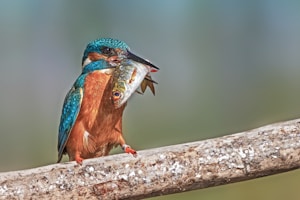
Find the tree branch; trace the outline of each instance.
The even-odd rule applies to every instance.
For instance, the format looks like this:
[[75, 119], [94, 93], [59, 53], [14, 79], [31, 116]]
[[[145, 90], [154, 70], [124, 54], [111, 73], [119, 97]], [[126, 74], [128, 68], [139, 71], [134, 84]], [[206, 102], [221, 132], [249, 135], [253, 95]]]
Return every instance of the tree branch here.
[[40, 199], [44, 198], [51, 199], [76, 199], [80, 198], [91, 199], [137, 199], [203, 188], [236, 182], [274, 174], [295, 169], [300, 167], [300, 119], [289, 121], [265, 126], [257, 129], [213, 139], [141, 151], [136, 158], [126, 154], [122, 154], [87, 160], [80, 166], [72, 162], [60, 164], [55, 164], [38, 168], [14, 172], [0, 173], [0, 199]]

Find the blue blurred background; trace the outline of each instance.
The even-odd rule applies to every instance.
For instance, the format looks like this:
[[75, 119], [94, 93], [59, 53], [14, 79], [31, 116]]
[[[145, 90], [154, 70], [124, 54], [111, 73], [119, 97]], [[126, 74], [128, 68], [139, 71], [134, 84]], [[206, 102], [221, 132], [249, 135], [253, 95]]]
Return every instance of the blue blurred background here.
[[[57, 158], [57, 131], [61, 109], [64, 97], [81, 70], [81, 57], [87, 42], [100, 37], [113, 37], [126, 41], [134, 52], [143, 57], [148, 59], [162, 69], [152, 77], [159, 82], [155, 98], [149, 91], [144, 96], [136, 95], [130, 99], [125, 113], [124, 130], [127, 142], [138, 150], [216, 137], [250, 129], [269, 123], [300, 117], [300, 78], [300, 1], [258, 0], [247, 1], [241, 0], [185, 0], [162, 0], [142, 1], [137, 0], [85, 1], [37, 1], [5, 0], [0, 2], [0, 135], [0, 171], [9, 171], [36, 167], [54, 163]], [[299, 199], [299, 187], [300, 171], [287, 173], [240, 183], [162, 197], [158, 197], [154, 199], [268, 199], [278, 200], [285, 199]]]

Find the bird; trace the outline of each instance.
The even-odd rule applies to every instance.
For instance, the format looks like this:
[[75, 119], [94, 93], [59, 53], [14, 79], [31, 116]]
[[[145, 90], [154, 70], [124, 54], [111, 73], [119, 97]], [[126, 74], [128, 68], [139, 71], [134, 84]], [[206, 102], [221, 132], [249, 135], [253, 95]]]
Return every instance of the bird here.
[[60, 162], [64, 154], [68, 154], [69, 161], [76, 161], [79, 165], [86, 159], [104, 156], [108, 155], [111, 149], [116, 146], [120, 145], [124, 152], [131, 154], [136, 156], [136, 151], [126, 144], [122, 130], [122, 118], [126, 103], [119, 108], [115, 108], [111, 100], [112, 86], [111, 80], [114, 69], [122, 60], [127, 59], [132, 60], [151, 67], [158, 68], [148, 61], [132, 53], [128, 45], [124, 42], [120, 40], [111, 38], [100, 38], [88, 43], [84, 51], [82, 59], [82, 71], [65, 97], [60, 119], [58, 135], [58, 143], [57, 147], [58, 153], [58, 163]]

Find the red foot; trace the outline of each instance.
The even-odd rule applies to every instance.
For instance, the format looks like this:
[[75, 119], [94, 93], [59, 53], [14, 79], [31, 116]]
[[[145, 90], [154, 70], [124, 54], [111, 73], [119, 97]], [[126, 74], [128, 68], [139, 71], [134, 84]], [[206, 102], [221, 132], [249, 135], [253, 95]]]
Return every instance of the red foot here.
[[79, 156], [77, 156], [76, 155], [75, 160], [78, 164], [82, 165], [83, 160], [84, 159]]
[[126, 145], [126, 144], [122, 146], [122, 150], [123, 149], [125, 153], [132, 154], [135, 158], [137, 156], [137, 152], [128, 145]]

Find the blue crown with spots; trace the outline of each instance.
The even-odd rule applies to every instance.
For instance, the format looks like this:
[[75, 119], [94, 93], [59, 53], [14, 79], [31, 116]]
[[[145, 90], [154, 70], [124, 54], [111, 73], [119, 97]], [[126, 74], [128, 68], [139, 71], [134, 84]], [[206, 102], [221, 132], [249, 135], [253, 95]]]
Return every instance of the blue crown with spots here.
[[120, 40], [111, 38], [101, 38], [93, 41], [88, 44], [84, 52], [84, 54], [82, 60], [84, 61], [87, 57], [90, 52], [96, 52], [101, 53], [101, 47], [105, 46], [111, 48], [118, 48], [124, 50], [129, 49], [129, 46], [124, 42]]

